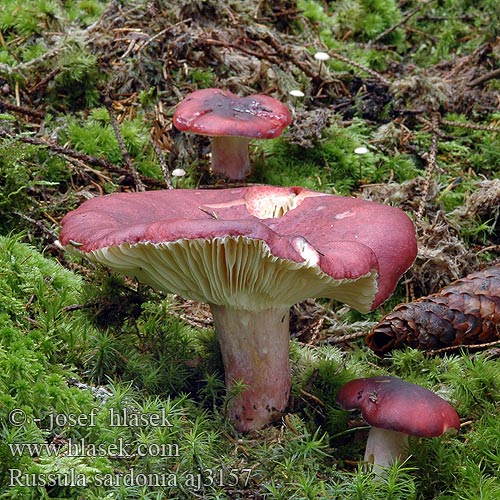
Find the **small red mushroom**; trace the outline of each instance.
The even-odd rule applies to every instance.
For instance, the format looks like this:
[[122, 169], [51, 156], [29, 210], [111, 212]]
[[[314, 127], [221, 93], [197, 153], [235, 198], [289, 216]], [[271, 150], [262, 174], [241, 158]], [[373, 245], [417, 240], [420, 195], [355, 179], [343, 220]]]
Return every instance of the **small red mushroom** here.
[[371, 425], [366, 446], [364, 460], [368, 464], [373, 464], [374, 473], [379, 474], [397, 459], [404, 460], [407, 456], [408, 436], [438, 437], [451, 430], [459, 430], [460, 423], [458, 414], [450, 404], [433, 392], [421, 386], [391, 376], [378, 376], [369, 378], [363, 378], [350, 381], [341, 388], [337, 396], [337, 401], [341, 407], [348, 410], [359, 409], [367, 423]]
[[324, 194], [300, 188], [255, 186], [243, 188], [222, 190], [174, 190], [113, 194], [88, 200], [64, 217], [59, 241], [62, 245], [161, 290], [210, 304], [225, 368], [226, 387], [229, 391], [236, 381], [242, 381], [246, 387], [240, 396], [229, 403], [229, 413], [239, 431], [247, 431], [260, 428], [276, 419], [286, 408], [290, 391], [289, 338], [289, 310], [291, 305], [310, 297], [330, 297], [348, 304], [360, 311], [367, 312], [376, 307], [392, 293], [400, 276], [412, 263], [416, 255], [416, 240], [413, 224], [401, 210], [364, 200]]
[[279, 101], [269, 96], [256, 94], [245, 97], [240, 97], [228, 91], [214, 88], [209, 88], [196, 91], [190, 94], [178, 105], [173, 117], [173, 123], [176, 128], [182, 131], [195, 133], [212, 137], [212, 169], [215, 173], [224, 175], [233, 180], [243, 180], [250, 168], [248, 146], [251, 139], [266, 139], [278, 137], [282, 133], [283, 129], [291, 123], [291, 113], [287, 106]]

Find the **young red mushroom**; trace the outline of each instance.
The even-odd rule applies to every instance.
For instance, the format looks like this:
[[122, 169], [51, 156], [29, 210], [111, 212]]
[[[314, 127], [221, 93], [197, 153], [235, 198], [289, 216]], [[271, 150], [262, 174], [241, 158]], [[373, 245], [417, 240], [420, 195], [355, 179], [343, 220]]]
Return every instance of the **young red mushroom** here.
[[373, 471], [378, 475], [398, 459], [403, 460], [408, 457], [408, 436], [438, 437], [451, 430], [458, 430], [460, 425], [458, 414], [450, 404], [433, 392], [421, 386], [391, 376], [378, 376], [350, 381], [341, 388], [337, 396], [337, 402], [346, 410], [359, 409], [367, 423], [371, 425], [366, 446], [364, 459], [365, 463], [373, 465]]
[[280, 136], [284, 128], [290, 124], [292, 118], [290, 111], [286, 105], [269, 96], [257, 94], [244, 97], [240, 97], [228, 91], [211, 88], [196, 91], [190, 94], [178, 105], [173, 117], [173, 124], [179, 130], [212, 137], [211, 163], [213, 172], [217, 174], [222, 174], [233, 180], [239, 180], [244, 179], [250, 169], [248, 146], [251, 139], [268, 139]]
[[59, 243], [110, 267], [161, 290], [210, 304], [225, 366], [226, 387], [229, 392], [237, 380], [247, 386], [240, 395], [229, 403], [229, 413], [239, 431], [247, 431], [260, 428], [274, 420], [286, 409], [290, 388], [289, 341], [289, 307], [310, 297], [332, 297], [366, 313], [376, 307], [390, 295], [402, 273], [410, 266], [416, 255], [416, 242], [413, 224], [405, 214], [398, 209], [363, 200], [324, 194], [299, 188], [256, 186], [226, 190], [174, 190], [113, 194], [91, 199], [63, 218]]

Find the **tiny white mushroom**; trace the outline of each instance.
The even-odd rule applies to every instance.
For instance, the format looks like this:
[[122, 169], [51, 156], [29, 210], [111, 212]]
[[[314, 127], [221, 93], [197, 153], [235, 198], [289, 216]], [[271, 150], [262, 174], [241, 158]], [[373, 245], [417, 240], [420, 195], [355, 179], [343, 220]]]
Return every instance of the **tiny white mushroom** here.
[[326, 61], [330, 59], [330, 57], [328, 53], [319, 51], [314, 54], [314, 58], [319, 61]]
[[180, 168], [175, 168], [171, 173], [172, 176], [175, 177], [179, 177], [177, 178], [183, 177], [186, 175], [186, 171], [184, 169]]
[[368, 153], [369, 151], [367, 147], [362, 146], [354, 149], [354, 153], [359, 155], [363, 155]]
[[325, 52], [318, 51], [314, 55], [315, 60], [319, 61], [318, 76], [319, 77], [320, 77], [324, 62], [329, 60], [330, 56]]

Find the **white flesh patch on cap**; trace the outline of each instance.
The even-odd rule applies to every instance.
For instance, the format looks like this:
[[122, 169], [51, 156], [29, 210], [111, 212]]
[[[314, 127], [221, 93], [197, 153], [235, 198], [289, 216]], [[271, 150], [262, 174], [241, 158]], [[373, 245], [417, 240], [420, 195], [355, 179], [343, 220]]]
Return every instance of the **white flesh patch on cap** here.
[[[215, 211], [220, 208], [229, 208], [244, 204], [249, 214], [259, 219], [281, 218], [290, 211], [296, 209], [307, 197], [328, 196], [323, 193], [315, 193], [308, 191], [300, 191], [297, 193], [281, 188], [277, 188], [274, 190], [266, 190], [262, 192], [255, 190], [251, 194], [240, 199], [225, 203], [207, 204], [203, 205], [201, 209], [212, 209]], [[320, 206], [315, 210], [320, 210], [326, 208]]]
[[247, 209], [249, 213], [260, 219], [278, 218], [284, 216], [287, 212], [296, 208], [302, 202], [304, 198], [293, 193], [279, 194], [274, 192], [271, 196], [267, 193], [263, 196], [254, 196], [247, 204]]
[[298, 206], [302, 200], [302, 198], [299, 199], [296, 194], [291, 193], [287, 194], [261, 197], [255, 197], [252, 202], [247, 204], [247, 209], [251, 214], [260, 219], [277, 219], [278, 217], [282, 217], [290, 210], [292, 210]]
[[319, 253], [315, 250], [313, 246], [308, 243], [303, 237], [297, 237], [293, 239], [292, 243], [294, 247], [300, 254], [303, 258], [306, 265], [310, 267], [319, 265], [320, 256]]
[[319, 261], [319, 256], [305, 240], [299, 243], [298, 249], [306, 261], [299, 263], [273, 256], [267, 244], [262, 241], [239, 236], [210, 239], [183, 240], [155, 244], [146, 242], [102, 248], [86, 255], [99, 262], [161, 290], [206, 303], [248, 310], [262, 310], [278, 307], [288, 307], [307, 298], [318, 297], [333, 298], [349, 305], [362, 312], [368, 312], [377, 291], [377, 274], [375, 270], [358, 279], [336, 280], [321, 271], [314, 261]]

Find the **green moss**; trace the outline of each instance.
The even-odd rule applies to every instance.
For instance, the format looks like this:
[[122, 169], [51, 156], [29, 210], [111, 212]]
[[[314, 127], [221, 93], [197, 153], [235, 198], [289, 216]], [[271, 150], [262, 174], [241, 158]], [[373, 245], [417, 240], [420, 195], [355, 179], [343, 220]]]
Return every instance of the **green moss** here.
[[[365, 41], [375, 38], [398, 21], [402, 15], [396, 2], [392, 1], [369, 0], [343, 1], [334, 2], [326, 12], [323, 3], [312, 0], [303, 0], [298, 2], [299, 8], [303, 9], [303, 14], [311, 21], [321, 26], [320, 35], [321, 41], [331, 48], [336, 45], [332, 38], [332, 33], [336, 35], [337, 39], [343, 39], [347, 35]], [[387, 35], [390, 42], [400, 42], [402, 38], [400, 30]]]
[[382, 182], [391, 177], [400, 183], [417, 175], [418, 171], [412, 158], [407, 155], [388, 156], [375, 148], [369, 147], [367, 153], [359, 154], [355, 152], [356, 148], [369, 146], [372, 132], [361, 120], [354, 120], [352, 125], [346, 127], [332, 126], [324, 131], [324, 137], [311, 148], [306, 148], [296, 145], [291, 145], [283, 138], [259, 144], [264, 152], [264, 161], [255, 163], [253, 178], [259, 181], [275, 185], [300, 185], [307, 188], [347, 195], [363, 184]]
[[[69, 336], [73, 330], [81, 332], [82, 320], [64, 312], [64, 307], [75, 303], [82, 280], [53, 261], [44, 258], [32, 248], [23, 245], [13, 238], [0, 237], [0, 255], [2, 272], [0, 278], [0, 387], [3, 395], [0, 405], [0, 421], [3, 421], [4, 443], [1, 449], [0, 484], [4, 480], [9, 467], [31, 462], [14, 455], [5, 447], [11, 442], [43, 442], [44, 431], [36, 426], [33, 418], [43, 418], [50, 413], [77, 412], [92, 404], [92, 395], [68, 386], [66, 381], [73, 373], [69, 366], [65, 365], [67, 349], [70, 344], [76, 351], [78, 346], [71, 342]], [[27, 419], [26, 425], [16, 426], [9, 415], [15, 410]]]
[[[297, 6], [302, 12], [305, 18], [306, 18], [314, 25], [318, 32], [318, 35], [322, 43], [331, 49], [338, 46], [338, 43], [334, 35], [335, 23], [335, 19], [325, 11], [325, 7], [322, 3], [315, 0], [297, 0]], [[313, 47], [312, 51], [316, 52]]]
[[[43, 219], [42, 212], [48, 210], [53, 212], [58, 210], [59, 200], [57, 196], [52, 197], [53, 193], [66, 190], [70, 177], [70, 173], [64, 161], [47, 153], [45, 149], [40, 147], [22, 144], [13, 140], [5, 139], [0, 142], [0, 209], [2, 213], [0, 220], [0, 232], [5, 234], [11, 231], [33, 230], [33, 221], [39, 217]], [[30, 214], [27, 218], [22, 216]]]
[[215, 78], [214, 72], [210, 69], [203, 69], [195, 68], [188, 73], [189, 80], [194, 84], [197, 84], [199, 88], [208, 88], [213, 86]]
[[96, 56], [87, 51], [81, 44], [76, 41], [70, 41], [67, 45], [66, 49], [58, 56], [57, 65], [61, 70], [55, 77], [49, 88], [53, 92], [50, 96], [52, 104], [59, 109], [68, 107], [71, 109], [78, 109], [96, 106], [100, 100], [100, 93], [97, 87], [102, 82], [104, 75], [100, 72]]
[[106, 2], [99, 0], [79, 0], [72, 2], [67, 2], [66, 5], [68, 19], [74, 23], [80, 23], [85, 26], [90, 24], [102, 14], [106, 6]]
[[[117, 136], [110, 122], [109, 115], [105, 108], [95, 108], [86, 120], [73, 118], [68, 121], [68, 126], [60, 131], [61, 141], [69, 141], [73, 149], [98, 158], [105, 158], [115, 165], [124, 165], [124, 160]], [[134, 168], [145, 175], [160, 179], [162, 178], [159, 166], [152, 156], [151, 148], [147, 125], [141, 117], [123, 121], [120, 125], [120, 133], [122, 137], [127, 151], [134, 163]]]
[[[290, 498], [291, 494], [307, 498], [432, 498], [436, 496], [464, 497], [462, 484], [476, 487], [491, 495], [496, 493], [494, 478], [498, 465], [498, 430], [493, 417], [500, 394], [498, 362], [483, 355], [428, 358], [413, 349], [395, 352], [386, 362], [377, 364], [375, 356], [363, 349], [347, 353], [328, 346], [308, 347], [292, 342], [293, 392], [296, 403], [277, 442], [272, 428], [259, 437], [239, 437], [244, 454], [233, 456], [231, 440], [220, 429], [232, 432], [224, 422], [221, 407], [224, 391], [222, 378], [213, 369], [219, 367], [213, 333], [201, 335], [169, 314], [171, 303], [149, 296], [135, 316], [124, 315], [103, 329], [92, 324], [84, 310], [62, 312], [69, 304], [84, 303], [81, 279], [14, 239], [2, 238], [0, 289], [3, 313], [0, 349], [0, 418], [6, 423], [11, 409], [22, 408], [30, 418], [42, 418], [42, 424], [17, 427], [4, 424], [1, 448], [0, 491], [4, 498], [26, 498], [43, 493], [41, 488], [7, 487], [8, 469], [18, 469], [39, 477], [52, 471], [77, 473], [96, 482], [105, 477], [123, 478], [131, 469], [152, 474], [171, 474], [177, 483], [161, 489], [166, 498], [190, 498], [198, 486], [195, 475], [202, 469], [205, 484], [216, 470], [233, 471], [243, 491], [259, 491], [271, 498]], [[339, 387], [350, 378], [387, 372], [430, 388], [449, 398], [469, 423], [458, 436], [412, 442], [413, 457], [405, 464], [394, 464], [389, 475], [376, 481], [369, 475], [344, 463], [344, 459], [356, 460], [362, 455], [364, 443], [347, 430], [348, 413], [340, 410], [334, 401]], [[63, 452], [49, 456], [45, 452], [36, 460], [28, 454], [15, 457], [9, 444], [48, 443], [52, 434], [45, 429], [49, 414], [90, 414], [95, 407], [95, 425], [57, 425], [54, 432], [65, 440], [84, 439], [88, 445], [112, 446], [121, 441], [135, 450], [140, 445], [156, 451], [163, 444], [171, 455], [150, 453], [115, 459], [106, 456], [90, 457]], [[167, 414], [170, 426], [109, 426], [111, 414], [135, 407], [140, 414]], [[75, 372], [68, 363], [75, 356], [65, 348], [66, 343], [82, 356], [87, 377], [100, 366], [100, 383], [107, 383], [106, 387], [81, 389], [67, 383]], [[66, 498], [84, 494], [90, 498], [121, 494], [122, 484], [100, 486], [92, 482], [87, 488], [58, 486], [51, 489], [52, 498]], [[204, 486], [204, 498], [230, 498], [232, 489], [220, 479]], [[126, 285], [117, 283], [108, 287], [107, 296]], [[142, 494], [153, 495], [156, 488], [145, 487]], [[79, 334], [78, 342], [68, 340], [70, 332]], [[86, 295], [95, 304], [99, 294]], [[101, 277], [89, 288], [98, 290]], [[121, 291], [121, 302], [127, 302], [125, 291]], [[202, 355], [204, 363], [195, 360]]]

